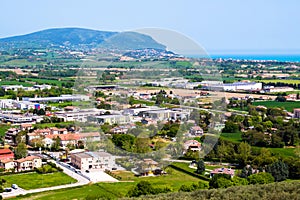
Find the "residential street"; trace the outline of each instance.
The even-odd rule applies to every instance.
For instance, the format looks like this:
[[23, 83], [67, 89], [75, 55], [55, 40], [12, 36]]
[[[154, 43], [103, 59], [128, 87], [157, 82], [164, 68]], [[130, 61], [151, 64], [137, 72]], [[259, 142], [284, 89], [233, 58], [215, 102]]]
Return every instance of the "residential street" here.
[[[61, 165], [58, 166], [62, 168], [63, 168], [63, 172], [77, 180], [78, 182], [76, 183], [64, 185], [49, 187], [45, 188], [41, 188], [29, 190], [25, 190], [21, 188], [20, 188], [16, 190], [12, 190], [12, 192], [6, 192], [2, 193], [2, 196], [5, 200], [5, 198], [14, 197], [20, 195], [25, 195], [25, 194], [41, 192], [47, 191], [74, 187], [88, 184], [90, 181], [86, 178], [65, 167]], [[51, 161], [54, 162], [56, 161]], [[56, 164], [58, 165], [57, 162]], [[107, 176], [109, 176], [108, 174]]]

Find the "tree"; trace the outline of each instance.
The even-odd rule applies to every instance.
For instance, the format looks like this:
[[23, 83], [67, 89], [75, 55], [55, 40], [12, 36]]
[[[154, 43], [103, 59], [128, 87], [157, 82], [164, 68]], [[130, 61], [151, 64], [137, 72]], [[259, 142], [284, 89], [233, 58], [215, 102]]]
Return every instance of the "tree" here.
[[37, 111], [37, 115], [45, 115], [45, 110], [44, 109], [40, 109]]
[[275, 100], [275, 101], [282, 102], [286, 102], [286, 98], [282, 96], [277, 96]]
[[246, 165], [242, 170], [240, 176], [242, 178], [247, 178], [248, 177], [248, 173]]
[[251, 155], [251, 147], [248, 143], [244, 142], [243, 142], [241, 143], [240, 143], [238, 147], [238, 151], [237, 158], [239, 159], [240, 163], [242, 166], [246, 166], [248, 162], [249, 158]]
[[202, 159], [198, 161], [197, 164], [197, 168], [196, 173], [201, 174], [205, 171], [205, 165], [203, 160]]
[[263, 172], [255, 174], [248, 176], [247, 180], [248, 179], [249, 184], [266, 184], [274, 182], [274, 178], [270, 173]]
[[130, 96], [128, 102], [131, 106], [134, 104], [134, 100], [135, 100], [133, 96]]
[[280, 160], [276, 162], [267, 166], [266, 168], [266, 172], [271, 173], [274, 178], [276, 182], [281, 181], [283, 181], [287, 179], [289, 175], [289, 169], [287, 164]]
[[227, 156], [228, 152], [228, 149], [224, 142], [221, 142], [221, 145], [218, 145], [218, 156], [220, 159], [220, 163], [222, 166], [222, 161], [225, 156]]
[[235, 176], [231, 179], [232, 181], [233, 186], [248, 185], [248, 180], [245, 178], [241, 178], [237, 176]]
[[151, 151], [149, 144], [150, 146], [150, 139], [148, 138], [137, 138], [136, 141], [136, 147], [137, 153], [149, 153], [147, 152]]
[[138, 197], [142, 195], [145, 195], [154, 194], [154, 189], [152, 185], [151, 186], [150, 182], [146, 181], [142, 181], [138, 183], [133, 189], [129, 190], [129, 191], [127, 195], [127, 196], [132, 197]]
[[57, 136], [57, 137], [53, 139], [53, 141], [52, 148], [57, 151], [61, 148], [60, 147], [61, 140], [59, 136]]
[[239, 127], [238, 124], [237, 124], [230, 120], [229, 120], [225, 122], [225, 126], [223, 130], [222, 131], [222, 132], [227, 133], [234, 133], [238, 131], [239, 131]]
[[209, 182], [210, 189], [211, 188], [226, 188], [232, 186], [233, 184], [231, 180], [231, 179], [230, 175], [224, 174], [215, 174]]
[[254, 160], [253, 160], [255, 164], [259, 167], [263, 167], [276, 161], [277, 160], [275, 156], [272, 156], [272, 154], [270, 150], [266, 148], [261, 148], [260, 153], [258, 156], [256, 156]]
[[22, 143], [19, 143], [15, 149], [15, 153], [14, 151], [16, 159], [25, 158], [27, 155], [27, 147], [25, 143], [21, 142]]

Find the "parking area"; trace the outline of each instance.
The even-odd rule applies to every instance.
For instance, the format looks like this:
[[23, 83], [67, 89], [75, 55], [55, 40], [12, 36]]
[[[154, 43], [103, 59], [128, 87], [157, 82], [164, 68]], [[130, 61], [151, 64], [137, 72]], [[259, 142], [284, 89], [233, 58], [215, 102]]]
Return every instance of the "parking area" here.
[[91, 182], [95, 182], [93, 183], [100, 182], [119, 182], [118, 180], [107, 174], [104, 171], [100, 170], [91, 170], [93, 171], [86, 172], [82, 172], [83, 175], [89, 177]]
[[23, 193], [25, 190], [19, 187], [17, 189], [9, 188], [5, 188], [5, 190], [2, 194], [3, 197], [10, 196], [10, 195], [14, 195], [16, 196]]

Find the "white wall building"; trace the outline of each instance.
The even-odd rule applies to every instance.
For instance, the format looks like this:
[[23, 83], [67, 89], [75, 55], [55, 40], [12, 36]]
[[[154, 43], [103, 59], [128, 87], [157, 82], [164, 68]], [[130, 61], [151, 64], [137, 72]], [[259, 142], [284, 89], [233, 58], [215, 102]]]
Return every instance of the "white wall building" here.
[[115, 166], [115, 157], [112, 155], [108, 153], [104, 152], [82, 152], [84, 153], [79, 153], [71, 154], [71, 163], [75, 166], [81, 170], [101, 169], [107, 169], [113, 167], [111, 166]]

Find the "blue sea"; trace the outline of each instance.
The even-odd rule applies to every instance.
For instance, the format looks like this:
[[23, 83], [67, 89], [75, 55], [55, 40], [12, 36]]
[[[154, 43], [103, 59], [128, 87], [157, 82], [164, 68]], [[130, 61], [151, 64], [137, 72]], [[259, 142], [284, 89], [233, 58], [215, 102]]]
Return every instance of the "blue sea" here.
[[300, 62], [300, 55], [293, 54], [293, 55], [272, 55], [262, 55], [264, 54], [258, 55], [246, 55], [242, 54], [238, 55], [219, 55], [215, 54], [217, 55], [210, 55], [211, 58], [216, 59], [220, 58], [225, 59], [245, 60], [257, 60], [270, 61], [274, 61], [291, 62]]

